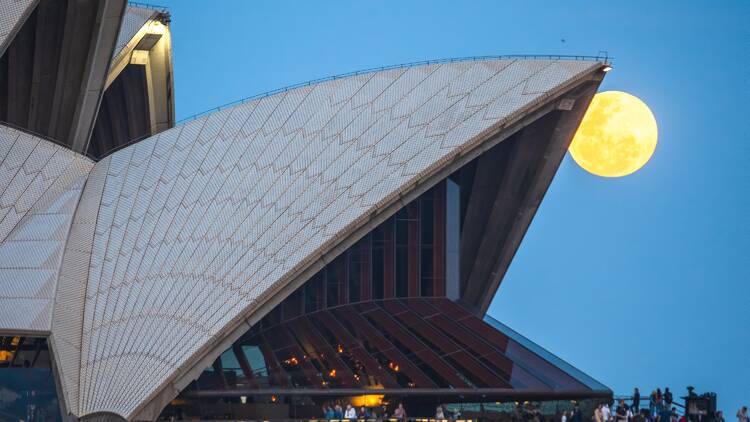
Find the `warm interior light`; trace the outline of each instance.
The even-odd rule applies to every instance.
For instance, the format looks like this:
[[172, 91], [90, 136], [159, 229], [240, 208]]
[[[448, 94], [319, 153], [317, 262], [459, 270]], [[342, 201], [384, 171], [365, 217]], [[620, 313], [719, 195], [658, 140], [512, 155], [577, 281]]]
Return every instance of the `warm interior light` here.
[[149, 23], [148, 27], [147, 32], [151, 34], [158, 34], [160, 35], [165, 33], [167, 29], [166, 25], [157, 20], [153, 20]]
[[351, 402], [354, 407], [373, 407], [382, 405], [382, 401], [385, 395], [363, 395], [361, 396], [352, 397]]
[[299, 363], [298, 359], [295, 357], [293, 356], [285, 360], [284, 361], [284, 362], [286, 365], [295, 366]]
[[336, 376], [336, 371], [337, 370], [333, 369], [329, 372], [329, 376], [332, 378], [335, 378]]

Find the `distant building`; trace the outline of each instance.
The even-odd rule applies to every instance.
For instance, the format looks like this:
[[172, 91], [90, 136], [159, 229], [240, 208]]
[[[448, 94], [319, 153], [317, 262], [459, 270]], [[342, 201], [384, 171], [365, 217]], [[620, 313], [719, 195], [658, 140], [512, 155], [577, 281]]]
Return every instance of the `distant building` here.
[[321, 405], [338, 401], [380, 409], [403, 401], [410, 416], [433, 416], [437, 404], [468, 413], [530, 400], [547, 409], [570, 406], [570, 400], [591, 401], [611, 398], [611, 390], [484, 315], [604, 73], [605, 61], [538, 57], [451, 60], [393, 67], [330, 78], [256, 97], [175, 126], [168, 12], [121, 1], [0, 0], [0, 415], [21, 419], [154, 420], [158, 418], [257, 419], [322, 417]]

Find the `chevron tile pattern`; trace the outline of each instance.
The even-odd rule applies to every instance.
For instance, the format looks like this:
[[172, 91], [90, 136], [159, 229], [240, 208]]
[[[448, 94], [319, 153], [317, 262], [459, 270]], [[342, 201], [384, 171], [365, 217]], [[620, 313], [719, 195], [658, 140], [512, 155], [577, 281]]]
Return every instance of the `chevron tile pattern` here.
[[[420, 180], [448, 166], [457, 155], [480, 146], [492, 131], [516, 120], [594, 74], [603, 63], [587, 61], [501, 59], [443, 63], [391, 69], [330, 80], [285, 91], [203, 116], [118, 151], [95, 163], [60, 146], [0, 125], [0, 329], [51, 334], [50, 343], [58, 367], [67, 410], [79, 417], [107, 411], [129, 418], [204, 356], [221, 353], [221, 341], [273, 294], [366, 223], [372, 214], [395, 203]], [[123, 22], [123, 32], [134, 28], [147, 16], [137, 14]]]
[[58, 273], [69, 227], [87, 176], [93, 165], [92, 161], [65, 148], [7, 127], [0, 126], [0, 325], [1, 329], [29, 332], [47, 332], [51, 331], [52, 305]]
[[381, 71], [306, 86], [222, 110], [174, 128], [119, 151], [96, 164], [82, 198], [79, 212], [98, 212], [96, 218], [76, 216], [60, 279], [66, 293], [75, 297], [61, 298], [61, 324], [53, 330], [70, 407], [80, 415], [106, 411], [129, 417], [147, 400], [197, 357], [196, 353], [216, 342], [232, 324], [253, 312], [271, 291], [289, 281], [290, 276], [311, 263], [359, 225], [375, 210], [391, 203], [421, 177], [441, 167], [461, 151], [482, 141], [481, 134], [527, 111], [567, 83], [600, 67], [598, 62], [542, 60], [493, 60], [439, 64]]

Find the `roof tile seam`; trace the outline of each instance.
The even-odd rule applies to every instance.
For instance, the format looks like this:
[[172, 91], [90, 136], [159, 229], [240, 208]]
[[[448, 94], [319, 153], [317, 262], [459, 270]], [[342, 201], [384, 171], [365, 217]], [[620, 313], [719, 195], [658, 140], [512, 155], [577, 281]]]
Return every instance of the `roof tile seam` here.
[[[197, 135], [196, 134], [196, 139], [201, 139], [203, 131], [206, 130], [207, 122], [208, 124], [208, 119], [204, 120], [206, 121], [203, 121]], [[175, 215], [174, 213], [170, 219], [170, 222], [166, 232], [168, 232], [170, 226], [174, 223], [174, 219]], [[226, 122], [228, 118], [228, 116], [224, 116], [222, 120], [222, 125], [226, 124]], [[170, 194], [167, 196], [169, 197], [171, 196], [171, 192], [173, 192], [175, 184], [174, 183], [170, 189]], [[191, 151], [197, 142], [193, 142], [190, 147]], [[184, 195], [186, 195], [188, 191], [186, 189], [186, 191], [182, 193], [184, 199]], [[207, 150], [204, 154], [208, 154], [209, 150]], [[160, 290], [162, 290], [164, 286], [160, 286]], [[206, 155], [202, 155], [204, 160]], [[186, 163], [185, 161], [183, 164], [183, 168]], [[150, 323], [153, 323], [153, 321], [147, 321]], [[182, 173], [181, 169], [178, 173]], [[195, 177], [195, 173], [193, 173], [193, 177]], [[160, 245], [164, 244], [160, 241]], [[188, 185], [192, 185], [190, 182]], [[157, 251], [157, 254], [159, 254], [159, 251]]]
[[[62, 251], [55, 277], [52, 307], [50, 315], [54, 317], [57, 304], [56, 298], [60, 282], [60, 276], [65, 255], [69, 245], [70, 235], [73, 228], [73, 223], [82, 199], [84, 191], [88, 182], [88, 176], [94, 164], [90, 162], [91, 166], [83, 177], [83, 182], [77, 199], [70, 218], [70, 222], [66, 231], [64, 244], [62, 247]], [[50, 321], [50, 331], [52, 331], [52, 321]]]
[[[184, 124], [230, 107], [273, 96], [273, 95], [290, 91], [299, 88], [324, 82], [342, 79], [349, 77], [389, 70], [414, 68], [423, 65], [463, 62], [472, 62], [512, 60], [562, 60], [587, 61], [611, 64], [615, 58], [607, 55], [590, 56], [582, 55], [511, 55], [496, 55], [474, 56], [438, 59], [405, 63], [361, 70], [311, 80], [268, 91], [238, 100], [233, 101], [186, 117], [177, 121], [175, 126], [180, 126]], [[105, 157], [122, 149], [148, 138], [150, 136], [141, 136], [106, 152]]]
[[[488, 129], [476, 136], [474, 140], [466, 143], [467, 146], [464, 148], [459, 148], [459, 152], [448, 157], [444, 157], [441, 161], [442, 162], [452, 159], [460, 155], [462, 155], [461, 152], [465, 152], [471, 148], [468, 146], [475, 146], [476, 140], [482, 138], [482, 136], [486, 136], [483, 132], [492, 132], [493, 130]], [[575, 81], [571, 81], [567, 84], [562, 84], [557, 86], [557, 91], [561, 90], [567, 85], [573, 85], [577, 83], [587, 74], [591, 74], [593, 69], [589, 68], [587, 70], [580, 72], [579, 77], [575, 78], [574, 77]], [[254, 301], [254, 304], [260, 302], [268, 296], [274, 295], [278, 289], [271, 287], [267, 292], [267, 294], [263, 294]], [[314, 252], [292, 269], [299, 267], [307, 266], [310, 260], [318, 258]], [[355, 222], [368, 217], [367, 213], [353, 222], [337, 233], [343, 237], [342, 233], [347, 232], [350, 228], [352, 226], [356, 225]], [[501, 129], [506, 126], [507, 122], [511, 120], [509, 115], [509, 117], [504, 119], [500, 122], [492, 127], [491, 129]], [[317, 249], [321, 250], [327, 249], [331, 243], [333, 243], [334, 239], [330, 239], [330, 240], [324, 243], [324, 245]], [[537, 99], [531, 104], [527, 107], [523, 108], [526, 109], [531, 108], [541, 101], [541, 99]], [[389, 195], [388, 201], [384, 200], [379, 203], [387, 202], [391, 200], [393, 195]], [[513, 114], [512, 117], [517, 118], [516, 116], [523, 113], [519, 112]], [[417, 175], [413, 180], [420, 180], [420, 175]], [[423, 172], [421, 175], [424, 179], [424, 174], [429, 172]], [[287, 276], [283, 276], [281, 280], [288, 278]], [[279, 285], [284, 284], [280, 282], [275, 284]], [[182, 367], [177, 371], [181, 373]], [[287, 274], [294, 272], [290, 270]], [[166, 384], [168, 380], [164, 380], [166, 381], [162, 385]], [[551, 95], [546, 95], [545, 98], [550, 96]], [[153, 391], [159, 391], [158, 387], [157, 389]], [[412, 185], [408, 185], [410, 189]], [[377, 206], [372, 208], [377, 209]], [[248, 307], [253, 309], [253, 306]], [[437, 166], [430, 166], [433, 167], [439, 167]], [[560, 95], [559, 91], [557, 95]], [[525, 109], [524, 112], [528, 112]], [[173, 379], [175, 377], [169, 377]]]
[[[78, 391], [77, 395], [78, 401], [78, 412], [80, 413], [84, 406], [83, 399], [84, 401], [82, 388], [84, 384], [82, 381], [82, 376], [84, 349], [84, 331], [86, 318], [85, 317], [87, 309], [87, 302], [85, 299], [85, 293], [88, 289], [90, 278], [91, 261], [93, 254], [89, 254], [88, 259], [89, 263], [87, 267], [90, 270], [86, 272], [84, 290], [84, 299], [82, 309], [84, 316], [82, 321], [80, 339], [81, 337], [81, 343], [79, 346], [79, 359], [78, 378], [79, 382], [77, 387]], [[112, 160], [108, 157], [106, 160], [107, 169], [104, 173], [105, 177], [104, 183], [102, 183], [102, 188], [99, 194], [96, 217], [93, 223], [94, 228], [96, 228], [101, 214], [101, 208], [105, 190], [106, 188], [106, 176], [109, 172], [108, 170]], [[93, 245], [93, 239], [97, 236], [94, 229], [91, 245]]]
[[[418, 174], [416, 175], [414, 176], [417, 177], [420, 175]], [[204, 126], [206, 123], [207, 122], [203, 122]], [[101, 207], [101, 202], [100, 205]], [[347, 227], [349, 227], [348, 225]], [[442, 162], [442, 159], [441, 160]]]
[[241, 104], [298, 88], [339, 79], [387, 70], [416, 67], [424, 65], [463, 62], [481, 61], [502, 60], [576, 60], [596, 62], [612, 63], [615, 57], [610, 57], [606, 55], [589, 56], [585, 55], [519, 55], [512, 54], [508, 55], [497, 55], [471, 56], [452, 58], [447, 58], [410, 62], [399, 64], [364, 69], [315, 79], [286, 86], [257, 94], [227, 103], [211, 109], [191, 115], [176, 122], [180, 124], [229, 107]]
[[[169, 148], [169, 153], [166, 160], [170, 160], [172, 156], [175, 151], [175, 147], [184, 130], [185, 126], [182, 126], [177, 132], [172, 147]], [[149, 204], [147, 209], [150, 209], [156, 195], [158, 188], [158, 184], [154, 186], [154, 187], [149, 199]], [[166, 164], [161, 168], [160, 176], [158, 180], [162, 180], [165, 172], [168, 167]], [[162, 134], [158, 134], [154, 139], [154, 150], [156, 149], [157, 143], [159, 139], [161, 139]], [[128, 335], [128, 342], [133, 334], [132, 330]], [[142, 229], [143, 224], [142, 223], [139, 229], [139, 234]], [[108, 156], [112, 158], [112, 155]]]
[[[128, 175], [131, 170], [131, 166], [127, 166], [121, 179], [123, 181], [120, 183], [119, 190], [115, 201], [113, 215], [113, 222], [117, 210], [120, 204], [120, 200], [122, 199], [122, 193], [125, 188]], [[98, 284], [94, 287], [99, 290], [101, 281], [103, 277], [104, 266], [99, 270], [99, 275], [96, 280]], [[110, 297], [108, 290], [104, 303], [104, 313], [108, 309]], [[99, 346], [100, 336], [95, 336], [96, 343], [93, 348], [95, 355], [99, 350]], [[130, 153], [128, 156], [128, 163], [131, 162], [136, 149], [131, 149]], [[107, 244], [111, 242], [112, 231], [110, 230], [107, 234]], [[94, 379], [98, 379], [98, 368], [96, 368], [96, 372], [91, 374]], [[98, 308], [99, 296], [97, 296], [94, 305], [94, 309]], [[110, 178], [106, 177], [103, 192], [107, 190], [107, 182]], [[106, 345], [108, 336], [105, 336], [104, 341], [104, 345]], [[94, 269], [90, 269], [89, 276], [89, 282], [91, 279], [91, 271]], [[97, 322], [94, 319], [92, 326]], [[86, 286], [88, 291], [90, 284]], [[87, 334], [83, 330], [82, 335]], [[90, 389], [93, 391], [99, 389]], [[110, 174], [108, 172], [104, 174]]]
[[[92, 327], [92, 332], [98, 328], [106, 325], [107, 326], [111, 326], [110, 322], [112, 322], [112, 320], [107, 321], [101, 320], [101, 324], [93, 326]], [[234, 110], [232, 110], [229, 114], [229, 116], [226, 116], [222, 123], [222, 128], [218, 129], [219, 133], [226, 124]], [[170, 228], [172, 227], [171, 226], [174, 222], [174, 215], [170, 223]], [[229, 149], [225, 149], [223, 157], [228, 153]], [[111, 286], [106, 290], [111, 292], [112, 288], [112, 287]], [[140, 313], [134, 314], [131, 313], [130, 316], [136, 315], [140, 315]], [[197, 165], [199, 170], [202, 166], [202, 164], [200, 164], [201, 165]], [[210, 151], [206, 151], [206, 156], [207, 156]], [[218, 136], [219, 135], [213, 135], [215, 136], [211, 138], [214, 138]], [[183, 195], [187, 195], [187, 191], [183, 194]], [[118, 288], [118, 298], [119, 296], [119, 292], [120, 290]], [[201, 127], [204, 128], [206, 124], [206, 123]], [[109, 332], [109, 328], [107, 331], [107, 336]], [[105, 344], [107, 343], [105, 339]], [[118, 362], [118, 367], [119, 365], [119, 360]], [[205, 157], [204, 155], [204, 159], [205, 161]], [[167, 232], [169, 229], [168, 227]], [[119, 340], [118, 343], [119, 345]], [[110, 382], [111, 384], [111, 379]]]

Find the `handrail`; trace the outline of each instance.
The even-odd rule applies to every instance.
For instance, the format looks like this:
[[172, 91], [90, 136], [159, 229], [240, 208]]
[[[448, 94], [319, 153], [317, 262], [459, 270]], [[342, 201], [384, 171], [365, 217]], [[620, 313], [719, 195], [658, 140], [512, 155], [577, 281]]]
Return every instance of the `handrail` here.
[[[621, 399], [624, 400], [628, 401], [632, 401], [634, 397], [632, 394], [628, 394], [624, 395], [613, 395], [613, 400], [617, 401]], [[650, 399], [648, 394], [644, 396], [640, 396], [640, 403], [648, 405]], [[678, 402], [673, 400], [671, 404], [671, 405], [675, 405], [683, 408], [686, 407], [682, 404]]]
[[[650, 396], [646, 395], [640, 397], [640, 402], [638, 408], [638, 412], [645, 410], [651, 410]], [[624, 400], [627, 402], [631, 402], [631, 407], [634, 396], [632, 394], [628, 395], [613, 395], [612, 399], [616, 405], [620, 400]], [[685, 413], [685, 406], [677, 401], [673, 401], [669, 405], [670, 409], [675, 408], [677, 414], [681, 415]], [[667, 403], [662, 400], [662, 403]]]
[[168, 7], [149, 3], [133, 1], [128, 1], [128, 6], [132, 6], [142, 8], [157, 10], [161, 12], [168, 12]]
[[220, 106], [194, 114], [179, 120], [177, 124], [191, 121], [211, 113], [217, 112], [236, 105], [282, 93], [298, 88], [314, 85], [323, 82], [387, 70], [407, 68], [424, 65], [462, 62], [513, 59], [538, 60], [570, 60], [593, 61], [600, 61], [607, 65], [612, 63], [613, 57], [609, 57], [607, 52], [603, 51], [602, 54], [594, 56], [578, 55], [520, 55], [516, 54], [506, 55], [494, 55], [472, 56], [453, 58], [446, 58], [411, 62], [370, 68], [311, 80], [260, 93], [224, 104]]

